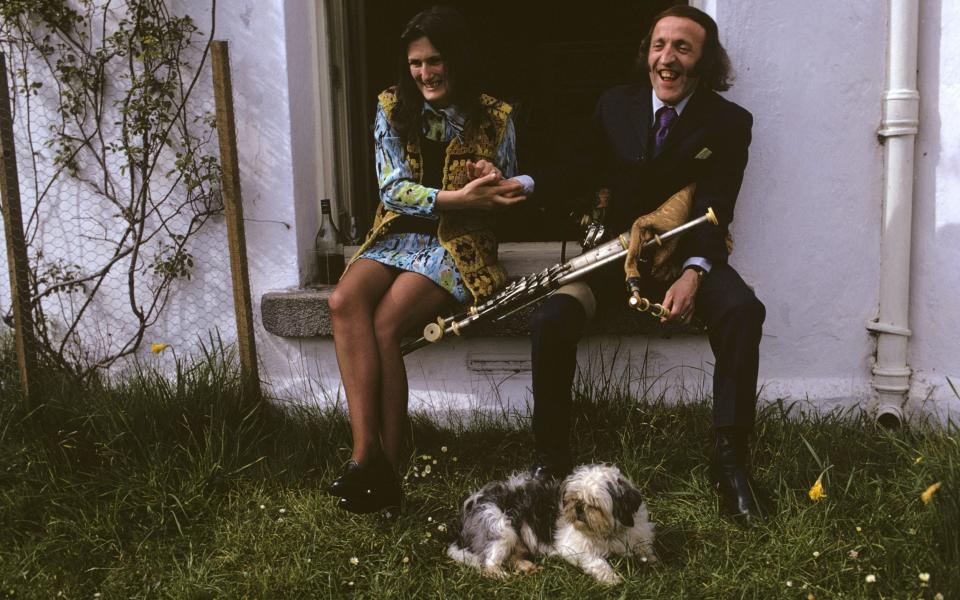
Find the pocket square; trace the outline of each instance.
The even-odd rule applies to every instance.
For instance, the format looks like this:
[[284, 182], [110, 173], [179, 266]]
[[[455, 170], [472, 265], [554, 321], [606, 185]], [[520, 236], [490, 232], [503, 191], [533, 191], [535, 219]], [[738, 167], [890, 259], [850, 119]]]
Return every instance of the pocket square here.
[[709, 148], [705, 147], [696, 154], [695, 159], [703, 160], [707, 158], [712, 155], [712, 151]]

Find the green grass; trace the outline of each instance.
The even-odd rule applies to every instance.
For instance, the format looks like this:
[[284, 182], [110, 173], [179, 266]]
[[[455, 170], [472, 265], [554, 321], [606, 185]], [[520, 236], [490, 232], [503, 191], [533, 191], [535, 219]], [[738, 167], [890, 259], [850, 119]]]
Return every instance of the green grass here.
[[[440, 422], [421, 415], [413, 419], [417, 449], [407, 477], [405, 513], [393, 522], [341, 513], [323, 490], [349, 452], [349, 428], [342, 410], [242, 404], [232, 358], [217, 350], [193, 363], [181, 362], [172, 380], [141, 368], [116, 381], [95, 383], [84, 389], [53, 372], [43, 378], [43, 408], [27, 415], [17, 399], [11, 352], [7, 347], [0, 359], [0, 598], [240, 598], [735, 598], [933, 598], [937, 591], [952, 599], [960, 592], [960, 500], [960, 443], [955, 428], [920, 427], [889, 433], [857, 415], [799, 416], [781, 403], [768, 406], [760, 416], [755, 457], [757, 481], [770, 494], [774, 513], [761, 527], [747, 531], [718, 516], [715, 498], [706, 478], [709, 405], [703, 398], [668, 407], [663, 398], [632, 398], [621, 380], [599, 378], [579, 386], [582, 398], [577, 404], [576, 445], [580, 460], [614, 461], [646, 490], [652, 518], [658, 522], [660, 565], [649, 566], [628, 558], [614, 561], [626, 584], [607, 590], [558, 559], [545, 560], [541, 573], [494, 582], [448, 560], [444, 551], [457, 508], [467, 494], [490, 479], [528, 465], [532, 441], [521, 420], [476, 414]], [[828, 497], [812, 503], [806, 492], [822, 472]], [[938, 480], [943, 486], [928, 505], [921, 502], [920, 492]], [[930, 573], [929, 587], [921, 587], [919, 573]]]

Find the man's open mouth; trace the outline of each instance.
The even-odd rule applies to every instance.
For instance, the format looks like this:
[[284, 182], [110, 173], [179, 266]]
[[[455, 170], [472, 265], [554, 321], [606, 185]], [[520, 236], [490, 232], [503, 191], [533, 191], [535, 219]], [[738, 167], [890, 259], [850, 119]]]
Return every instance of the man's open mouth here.
[[674, 81], [679, 78], [679, 74], [674, 71], [666, 70], [660, 70], [656, 72], [660, 78], [665, 81]]

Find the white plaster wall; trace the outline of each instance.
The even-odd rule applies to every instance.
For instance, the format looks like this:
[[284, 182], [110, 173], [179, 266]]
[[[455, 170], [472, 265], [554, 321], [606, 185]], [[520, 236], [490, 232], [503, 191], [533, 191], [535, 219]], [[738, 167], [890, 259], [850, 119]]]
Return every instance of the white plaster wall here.
[[[31, 254], [42, 251], [47, 264], [56, 261], [79, 265], [81, 270], [88, 272], [108, 262], [115, 248], [97, 238], [112, 238], [115, 233], [116, 208], [85, 186], [63, 176], [53, 182], [52, 150], [45, 145], [48, 125], [56, 113], [51, 81], [45, 81], [43, 91], [33, 99], [30, 123], [36, 157], [34, 162], [28, 142], [24, 97], [17, 97], [15, 127], [21, 195], [25, 219], [37, 205], [37, 191], [52, 182], [52, 186], [34, 221], [24, 225], [36, 232], [31, 242]], [[174, 281], [168, 303], [157, 322], [148, 328], [140, 354], [149, 358], [150, 342], [168, 342], [180, 353], [195, 351], [198, 343], [217, 330], [228, 343], [235, 337], [225, 229], [222, 217], [212, 217], [185, 249], [195, 257], [190, 279]], [[120, 267], [111, 273], [100, 287], [77, 329], [83, 346], [95, 356], [115, 353], [130, 339], [136, 322], [129, 305], [126, 273]], [[208, 61], [193, 92], [188, 110], [194, 115], [214, 110]], [[196, 40], [199, 47], [210, 30], [210, 2], [182, 2], [173, 6], [174, 11], [195, 16], [202, 35]], [[85, 297], [79, 292], [67, 298], [50, 296], [44, 301], [53, 332], [63, 331], [62, 318], [57, 304], [80, 306]], [[0, 311], [9, 310], [9, 291], [6, 261], [1, 262]], [[149, 271], [138, 275], [137, 302], [142, 308], [152, 300], [143, 292], [149, 285]], [[153, 190], [157, 198], [167, 191], [170, 182], [156, 177]], [[168, 220], [171, 230], [178, 233], [185, 229], [187, 216]], [[124, 15], [116, 6], [108, 11], [107, 30]], [[143, 248], [144, 255], [151, 255], [161, 235]], [[50, 77], [47, 71], [31, 65], [35, 77]], [[120, 175], [119, 195], [125, 194], [124, 177]], [[122, 164], [118, 156], [107, 158], [114, 165]], [[106, 136], [113, 135], [108, 114]], [[199, 53], [190, 57], [194, 64], [199, 64]], [[170, 167], [159, 163], [158, 173]], [[216, 153], [215, 143], [207, 149]]]
[[[268, 334], [259, 325], [259, 301], [264, 291], [296, 286], [303, 280], [315, 224], [315, 197], [327, 191], [318, 186], [316, 174], [322, 171], [314, 133], [319, 73], [316, 50], [311, 33], [314, 3], [300, 0], [235, 0], [217, 3], [215, 38], [229, 41], [245, 225], [258, 348], [268, 380], [289, 375], [288, 358], [296, 353], [293, 345]], [[224, 218], [215, 216], [189, 248], [196, 258], [191, 280], [177, 283], [166, 310], [147, 334], [140, 355], [163, 367], [172, 364], [171, 356], [150, 357], [149, 342], [168, 342], [181, 354], [197, 351], [197, 342], [218, 331], [225, 343], [232, 343], [236, 336]], [[110, 302], [125, 302], [125, 289], [119, 286], [114, 290], [103, 290], [94, 311], [97, 327], [123, 327]], [[211, 31], [213, 20], [210, 0], [173, 0], [173, 12], [191, 15], [204, 35]], [[65, 191], [54, 198], [76, 214], [106, 210], [65, 184]], [[25, 214], [31, 209], [29, 155], [25, 143], [18, 147]], [[44, 249], [50, 258], [60, 257], [86, 265], [94, 256], [63, 243]], [[5, 260], [0, 263], [0, 312], [10, 310], [9, 279]], [[209, 63], [195, 93], [213, 111]], [[64, 229], [68, 221], [61, 211], [42, 225], [55, 233]], [[287, 66], [288, 43], [299, 66], [291, 69]], [[297, 120], [291, 124], [291, 112], [296, 110]], [[293, 26], [288, 36], [287, 21]], [[294, 126], [298, 135], [290, 135]]]
[[[257, 344], [264, 374], [270, 379], [285, 374], [277, 366], [287, 364], [287, 356], [291, 354], [290, 344], [266, 333], [259, 321], [260, 299], [264, 291], [299, 285], [301, 259], [297, 248], [308, 248], [307, 241], [298, 238], [297, 220], [300, 206], [294, 174], [297, 169], [313, 169], [309, 161], [295, 163], [291, 137], [291, 110], [297, 108], [290, 98], [297, 93], [297, 81], [288, 78], [287, 17], [283, 0], [233, 0], [217, 4], [216, 38], [229, 42], [247, 249]], [[311, 110], [298, 112], [298, 127], [310, 127]], [[232, 296], [222, 306], [223, 312], [233, 319]], [[184, 4], [195, 7], [206, 3], [199, 0], [184, 0]], [[310, 3], [290, 2], [306, 9]], [[307, 222], [301, 230], [313, 229]]]
[[217, 38], [229, 41], [242, 190], [251, 284], [256, 289], [273, 289], [297, 283], [298, 277], [293, 168], [290, 135], [290, 106], [283, 2], [279, 0], [233, 0], [217, 4]]
[[[298, 250], [297, 235], [290, 114], [290, 82], [287, 77], [285, 19], [283, 0], [232, 0], [217, 3], [215, 38], [229, 43], [244, 217], [254, 315], [259, 316], [259, 300], [263, 291], [298, 284]], [[181, 284], [164, 313], [145, 338], [147, 342], [160, 341], [169, 343], [183, 352], [197, 352], [197, 342], [217, 332], [226, 344], [235, 342], [236, 332], [225, 224], [221, 216], [212, 220], [196, 244], [197, 269], [192, 280]], [[213, 26], [209, 0], [175, 0], [171, 5], [177, 13], [190, 14], [205, 34]], [[279, 360], [285, 364], [286, 349], [279, 355], [271, 345], [272, 338], [260, 327], [258, 318], [257, 337], [260, 353], [268, 368]], [[198, 93], [209, 97], [212, 111], [212, 84], [207, 74], [198, 87]], [[149, 343], [139, 353], [165, 367], [171, 364], [172, 356], [149, 357]], [[109, 311], [102, 318], [109, 320]]]
[[[331, 342], [305, 342], [279, 338], [264, 331], [260, 318], [260, 299], [266, 291], [295, 288], [308, 279], [320, 197], [335, 197], [333, 154], [325, 150], [325, 135], [329, 128], [329, 88], [326, 67], [319, 62], [318, 44], [327, 44], [326, 31], [315, 31], [316, 23], [322, 24], [323, 3], [298, 0], [233, 0], [218, 3], [217, 37], [230, 42], [238, 143], [253, 310], [262, 378], [278, 395], [296, 398], [328, 396], [327, 388], [336, 391], [337, 381], [327, 381], [327, 373], [338, 373]], [[183, 0], [194, 6], [202, 0]]]
[[956, 341], [960, 330], [960, 269], [957, 265], [960, 254], [960, 77], [960, 3], [950, 0], [925, 0], [920, 7], [920, 36], [918, 82], [920, 93], [920, 127], [917, 139], [915, 198], [913, 217], [913, 239], [910, 326], [913, 333], [910, 343], [910, 364], [915, 369], [911, 396], [915, 407], [944, 419], [949, 414], [955, 419], [960, 415], [960, 400], [948, 384], [947, 377], [960, 391], [960, 344]]
[[751, 159], [738, 207], [733, 262], [756, 287], [768, 310], [761, 356], [761, 379], [766, 382], [765, 397], [809, 398], [813, 403], [863, 401], [868, 390], [868, 356], [874, 347], [863, 325], [876, 313], [882, 165], [882, 150], [876, 139], [884, 81], [885, 14], [872, 3], [838, 3], [827, 1], [756, 3], [719, 2], [718, 15], [722, 35], [740, 77], [729, 95], [752, 110], [755, 120]]
[[[883, 153], [875, 135], [882, 116], [882, 97], [885, 84], [886, 10], [873, 3], [739, 3], [732, 0], [711, 0], [703, 5], [716, 16], [739, 78], [728, 96], [753, 111], [755, 122], [751, 157], [735, 220], [736, 247], [732, 260], [769, 308], [762, 349], [761, 380], [765, 400], [782, 398], [820, 409], [861, 405], [870, 395], [869, 360], [875, 345], [864, 324], [876, 315]], [[415, 406], [507, 405], [521, 410], [529, 395], [529, 373], [522, 370], [528, 347], [525, 339], [459, 341], [413, 354], [407, 361]], [[312, 207], [303, 208], [330, 185], [323, 167], [331, 165], [316, 153], [317, 141], [303, 133], [324, 127], [306, 107], [304, 84], [319, 85], [306, 47], [308, 15], [299, 3], [286, 2], [286, 16], [291, 122], [295, 198], [300, 226], [299, 252], [302, 259], [312, 225]], [[663, 339], [611, 338], [593, 339], [581, 349], [581, 364], [595, 363], [603, 353], [619, 373], [626, 369], [627, 357], [648, 356], [648, 374], [663, 375], [662, 382], [675, 390], [698, 388], [713, 359], [704, 338]], [[263, 333], [258, 339], [267, 377], [281, 395], [338, 396], [339, 379], [330, 340], [285, 341]], [[299, 277], [290, 266], [270, 275], [254, 274], [254, 294], [297, 285]], [[918, 379], [943, 366], [943, 339], [912, 354], [923, 363]], [[485, 357], [498, 354], [514, 361], [515, 370], [491, 371], [477, 367]], [[926, 262], [930, 251], [919, 249], [914, 262]], [[258, 10], [277, 10], [279, 0], [258, 6]], [[939, 48], [940, 41], [927, 36], [925, 44]], [[296, 252], [286, 245], [279, 255], [293, 256]], [[934, 191], [946, 203], [941, 181]], [[914, 325], [917, 340], [930, 338]], [[278, 237], [264, 236], [263, 243], [277, 244]], [[280, 280], [272, 287], [262, 285], [269, 280]], [[291, 209], [278, 203], [277, 212]], [[272, 41], [261, 38], [259, 47]]]

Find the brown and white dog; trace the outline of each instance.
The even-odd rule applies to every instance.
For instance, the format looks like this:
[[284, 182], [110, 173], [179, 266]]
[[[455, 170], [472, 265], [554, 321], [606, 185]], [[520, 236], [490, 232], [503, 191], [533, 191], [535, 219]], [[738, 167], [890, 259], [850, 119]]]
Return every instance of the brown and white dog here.
[[537, 568], [531, 560], [537, 557], [557, 555], [591, 575], [599, 582], [610, 585], [620, 583], [621, 579], [606, 559], [612, 555], [639, 555], [644, 562], [657, 562], [653, 548], [655, 524], [649, 521], [647, 508], [639, 489], [614, 466], [596, 464], [579, 467], [563, 481], [541, 481], [526, 473], [517, 473], [502, 481], [492, 481], [469, 497], [463, 504], [458, 540], [448, 547], [448, 555], [454, 560], [477, 568], [489, 576], [504, 577], [508, 571], [531, 572]]

